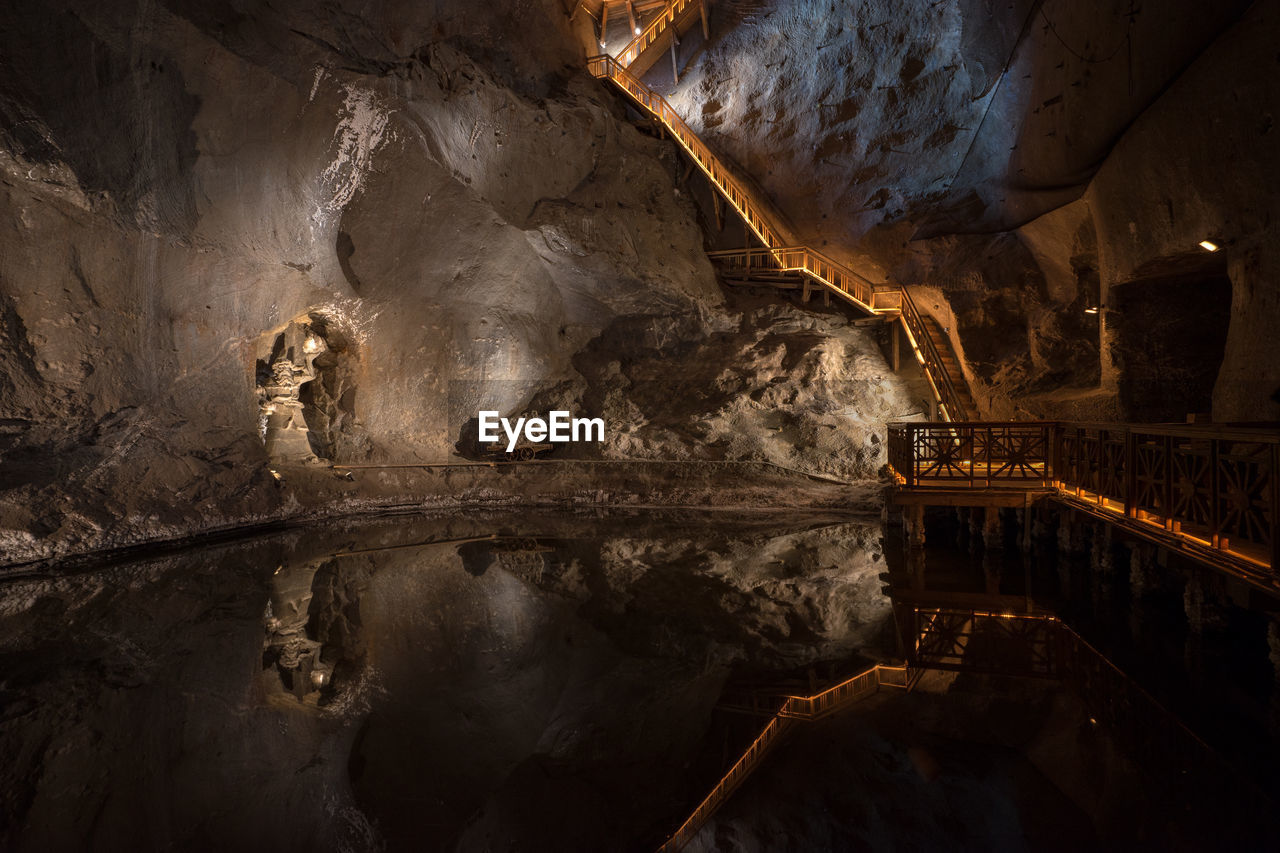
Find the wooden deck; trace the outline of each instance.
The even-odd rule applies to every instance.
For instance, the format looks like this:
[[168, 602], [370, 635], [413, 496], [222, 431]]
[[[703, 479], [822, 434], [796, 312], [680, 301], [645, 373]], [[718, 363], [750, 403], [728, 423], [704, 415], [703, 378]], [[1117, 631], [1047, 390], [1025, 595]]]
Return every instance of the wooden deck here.
[[899, 506], [1028, 506], [1047, 499], [1079, 511], [1276, 595], [1280, 590], [1280, 540], [1275, 529], [1280, 513], [1280, 428], [1221, 425], [1086, 424], [1063, 422], [892, 423], [889, 429], [889, 461], [896, 482], [890, 500]]

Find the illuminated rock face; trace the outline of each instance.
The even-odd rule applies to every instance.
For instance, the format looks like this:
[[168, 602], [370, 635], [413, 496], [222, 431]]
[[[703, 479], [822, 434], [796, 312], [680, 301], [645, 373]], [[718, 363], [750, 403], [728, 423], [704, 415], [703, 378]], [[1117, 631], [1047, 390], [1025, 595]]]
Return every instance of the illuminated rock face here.
[[[0, 170], [0, 335], [6, 356], [0, 364], [0, 544], [7, 562], [275, 517], [293, 502], [265, 467], [322, 458], [341, 462], [450, 460], [461, 425], [483, 408], [511, 413], [550, 389], [584, 383], [580, 353], [607, 348], [614, 323], [639, 315], [673, 327], [690, 347], [716, 327], [738, 323], [738, 309], [724, 308], [673, 148], [628, 124], [614, 95], [586, 75], [562, 8], [553, 0], [519, 7], [519, 15], [492, 14], [469, 3], [350, 5], [318, 10], [313, 4], [97, 3], [69, 0], [51, 9], [8, 10], [0, 38], [8, 62], [0, 79]], [[646, 438], [644, 456], [700, 455], [699, 434], [674, 423]], [[859, 475], [874, 474], [880, 453], [858, 434]], [[731, 458], [768, 458], [786, 454], [743, 446]], [[840, 334], [866, 350], [872, 338], [850, 328]], [[663, 369], [678, 375], [689, 368], [671, 355]], [[324, 344], [315, 354], [300, 351], [312, 337]]]
[[[1259, 331], [1280, 319], [1274, 293], [1277, 160], [1273, 127], [1280, 100], [1273, 47], [1280, 25], [1274, 7], [1237, 1], [1212, 5], [1179, 0], [1138, 8], [1129, 3], [917, 1], [834, 4], [821, 0], [727, 0], [714, 6], [712, 42], [690, 41], [678, 87], [663, 63], [646, 77], [715, 149], [737, 161], [789, 217], [803, 239], [873, 275], [929, 289], [929, 310], [954, 330], [979, 407], [995, 417], [1036, 415], [1117, 418], [1148, 416], [1126, 391], [1113, 353], [1121, 314], [1084, 315], [1089, 306], [1114, 305], [1127, 283], [1231, 277], [1235, 307], [1225, 349], [1185, 347], [1157, 391], [1172, 399], [1185, 397], [1175, 377], [1198, 369], [1188, 362], [1211, 361], [1222, 372], [1212, 396], [1182, 401], [1182, 412], [1213, 410], [1220, 420], [1259, 420], [1280, 417], [1274, 354], [1275, 338]], [[1220, 233], [1234, 240], [1227, 257], [1207, 258], [1197, 243]]]
[[[461, 426], [483, 408], [511, 413], [539, 400], [597, 401], [623, 428], [606, 453], [767, 459], [844, 476], [867, 476], [882, 457], [871, 438], [885, 418], [915, 409], [917, 391], [885, 374], [865, 329], [808, 328], [726, 301], [706, 260], [699, 213], [673, 147], [632, 126], [615, 95], [583, 73], [583, 57], [559, 0], [490, 8], [461, 0], [310, 3], [62, 1], [5, 10], [0, 35], [0, 369], [0, 548], [8, 562], [276, 517], [293, 503], [267, 472], [258, 363], [292, 322], [327, 323], [326, 350], [294, 377], [272, 428], [277, 459], [436, 461], [452, 459]], [[1231, 59], [1265, 65], [1275, 16], [1263, 8], [1232, 29], [1233, 3], [1182, 15], [1148, 9], [1133, 27], [1133, 73], [1074, 59], [1041, 27], [1002, 75], [1030, 7], [1019, 3], [984, 17], [987, 4], [864, 4], [855, 12], [805, 0], [716, 4], [712, 41], [672, 99], [713, 146], [738, 159], [816, 246], [921, 290], [955, 343], [983, 414], [1125, 416], [1110, 320], [1083, 311], [1219, 229], [1233, 286], [1232, 322], [1212, 403], [1224, 418], [1274, 417], [1275, 360], [1253, 355], [1272, 345], [1274, 256], [1265, 237], [1276, 199], [1248, 176], [1275, 173], [1270, 129], [1276, 74], [1251, 74], [1234, 97]], [[1061, 39], [1086, 41], [1124, 16], [1086, 20], [1057, 2], [1045, 8]], [[646, 320], [672, 337], [631, 364], [608, 354]], [[664, 412], [642, 372], [674, 374], [696, 385]], [[1216, 151], [1197, 118], [1204, 109], [1241, 174], [1211, 170]], [[1165, 92], [1164, 86], [1218, 31], [1226, 34]], [[862, 360], [856, 376], [833, 365], [842, 347]], [[614, 360], [636, 399], [610, 384]], [[864, 383], [840, 397], [830, 382]], [[734, 342], [721, 332], [757, 323]]]

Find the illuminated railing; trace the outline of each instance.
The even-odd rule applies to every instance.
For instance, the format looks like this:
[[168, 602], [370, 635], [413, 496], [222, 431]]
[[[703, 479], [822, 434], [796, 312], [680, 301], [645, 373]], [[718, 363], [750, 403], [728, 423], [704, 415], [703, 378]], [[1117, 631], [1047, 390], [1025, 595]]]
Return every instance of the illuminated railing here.
[[667, 129], [762, 244], [764, 248], [712, 252], [707, 255], [722, 268], [749, 276], [753, 272], [794, 272], [808, 277], [872, 314], [898, 314], [916, 356], [932, 388], [944, 420], [963, 419], [971, 414], [957, 390], [963, 378], [951, 376], [906, 289], [880, 286], [811, 248], [785, 246], [778, 227], [771, 223], [764, 208], [675, 112], [668, 102], [628, 71], [623, 62], [603, 54], [588, 59], [588, 70], [597, 78], [609, 80]]
[[754, 234], [767, 247], [779, 247], [783, 245], [777, 231], [768, 221], [761, 206], [755, 202], [748, 191], [711, 152], [665, 100], [628, 71], [620, 62], [606, 55], [588, 58], [588, 69], [595, 77], [611, 81], [634, 101], [663, 125], [743, 219]]
[[958, 389], [964, 377], [953, 377], [945, 366], [942, 356], [926, 328], [918, 308], [905, 287], [899, 291], [900, 320], [908, 335], [909, 341], [933, 389], [935, 397], [939, 402], [943, 419], [949, 421], [962, 421], [977, 414], [969, 410]]
[[1209, 425], [1149, 425], [1046, 422], [891, 423], [887, 455], [896, 478], [906, 488], [1050, 488], [1076, 504], [1149, 535], [1159, 530], [1167, 541], [1176, 541], [1199, 558], [1227, 555], [1247, 570], [1249, 565], [1267, 570], [1265, 576], [1276, 582], [1275, 569], [1280, 566], [1280, 542], [1275, 531], [1280, 512], [1280, 430]]
[[[878, 288], [868, 280], [822, 254], [806, 247], [787, 247], [783, 248], [733, 250], [709, 252], [707, 257], [727, 272], [749, 276], [753, 273], [766, 272], [799, 272], [834, 290], [870, 313], [898, 309], [901, 291], [897, 289]], [[877, 308], [877, 296], [883, 295]]]
[[906, 487], [988, 488], [1002, 486], [1050, 485], [1052, 441], [1055, 424], [1051, 422], [967, 422], [925, 423], [890, 423], [888, 446], [889, 464]]
[[1275, 533], [1280, 511], [1280, 431], [1207, 425], [1124, 425], [1061, 423], [1055, 428], [1054, 476], [1057, 487], [1082, 502], [1137, 522], [1154, 525], [1173, 535], [1275, 569], [1280, 567], [1280, 544]]
[[814, 696], [801, 697], [795, 696], [787, 697], [781, 708], [768, 722], [753, 742], [679, 828], [660, 848], [660, 853], [675, 853], [689, 843], [703, 825], [755, 769], [794, 721], [820, 719], [874, 692], [882, 685], [900, 687], [907, 687], [909, 675], [907, 667], [876, 665], [854, 677]]
[[641, 32], [618, 53], [616, 59], [624, 68], [631, 66], [640, 55], [663, 36], [669, 28], [678, 28], [678, 22], [684, 20], [687, 12], [691, 18], [692, 12], [698, 10], [704, 0], [672, 0]]

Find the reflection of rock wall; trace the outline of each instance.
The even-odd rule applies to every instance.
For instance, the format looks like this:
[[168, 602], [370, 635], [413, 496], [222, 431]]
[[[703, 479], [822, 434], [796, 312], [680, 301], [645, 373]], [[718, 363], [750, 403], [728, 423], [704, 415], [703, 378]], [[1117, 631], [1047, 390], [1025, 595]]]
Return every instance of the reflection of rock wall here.
[[[816, 527], [813, 513], [689, 519], [686, 514], [581, 515], [492, 512], [326, 524], [243, 543], [53, 578], [11, 580], [0, 598], [0, 645], [5, 657], [4, 713], [0, 717], [0, 847], [7, 851], [106, 849], [376, 850], [384, 839], [418, 850], [474, 831], [502, 849], [612, 851], [647, 833], [669, 830], [679, 799], [699, 796], [684, 766], [699, 752], [730, 666], [765, 674], [858, 655], [877, 655], [890, 603], [880, 594], [878, 526], [844, 523]], [[461, 550], [486, 548], [492, 560], [472, 560]], [[580, 827], [573, 840], [553, 835], [565, 824]], [[587, 813], [609, 814], [609, 821], [572, 821]], [[332, 675], [318, 690], [311, 677], [318, 672]]]

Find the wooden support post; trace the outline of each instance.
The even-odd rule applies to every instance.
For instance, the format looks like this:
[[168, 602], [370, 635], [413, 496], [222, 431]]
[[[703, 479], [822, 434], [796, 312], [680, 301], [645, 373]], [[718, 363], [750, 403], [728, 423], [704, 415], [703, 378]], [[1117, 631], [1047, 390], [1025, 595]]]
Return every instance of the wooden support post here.
[[829, 288], [823, 287], [824, 306], [830, 307], [831, 302], [831, 292]]
[[1174, 531], [1173, 506], [1173, 464], [1174, 444], [1172, 436], [1165, 436], [1163, 450], [1163, 457], [1161, 465], [1163, 476], [1162, 491], [1163, 505], [1161, 508], [1165, 530]]
[[682, 186], [686, 185], [689, 178], [694, 168], [694, 164], [692, 160], [690, 160], [687, 165], [685, 170], [680, 180]]
[[635, 12], [632, 0], [626, 0], [626, 4], [629, 18], [630, 28], [630, 37], [640, 35], [640, 30], [637, 25]]
[[[1033, 509], [1032, 496], [1029, 491], [1024, 494], [1024, 501], [1022, 518], [1021, 543], [1021, 548], [1024, 553], [1031, 551], [1032, 545]], [[1030, 584], [1026, 587], [1028, 596], [1030, 596]]]
[[677, 49], [679, 45], [679, 40], [673, 25], [671, 47], [671, 58], [673, 77], [673, 85], [678, 85], [679, 81], [679, 73]]
[[1222, 538], [1222, 527], [1220, 491], [1221, 487], [1220, 462], [1220, 440], [1213, 437], [1210, 441], [1210, 477], [1209, 498], [1211, 543], [1214, 548], [1223, 548], [1227, 547]]
[[699, 4], [700, 8], [701, 20], [704, 37], [708, 42], [710, 38], [708, 13], [706, 0], [700, 0]]
[[609, 6], [608, 0], [605, 0], [600, 21], [600, 36], [599, 41], [602, 49], [606, 47], [607, 39], [607, 26]]
[[807, 304], [809, 301], [811, 293], [811, 282], [805, 277], [802, 284], [802, 302]]
[[1125, 474], [1124, 489], [1124, 513], [1127, 518], [1137, 518], [1137, 437], [1129, 428], [1124, 429], [1124, 470]]
[[718, 233], [722, 232], [724, 227], [724, 222], [723, 201], [720, 194], [714, 184], [711, 184], [711, 192], [713, 204], [713, 209]]
[[1270, 565], [1273, 575], [1280, 571], [1280, 444], [1272, 444], [1270, 450], [1270, 469], [1269, 474], [1271, 489], [1270, 536], [1271, 551], [1270, 556]]
[[900, 352], [901, 322], [894, 322], [891, 327], [891, 367], [894, 373], [900, 372]]

